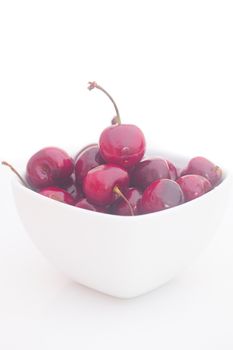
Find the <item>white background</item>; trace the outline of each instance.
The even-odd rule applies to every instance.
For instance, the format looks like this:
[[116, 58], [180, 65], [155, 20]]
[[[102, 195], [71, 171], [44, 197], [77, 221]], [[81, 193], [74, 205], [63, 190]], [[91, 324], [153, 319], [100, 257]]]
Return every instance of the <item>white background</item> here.
[[[26, 160], [35, 151], [45, 146], [56, 145], [74, 151], [86, 143], [96, 141], [101, 130], [108, 125], [114, 112], [110, 103], [97, 91], [89, 92], [86, 88], [88, 80], [96, 80], [110, 91], [118, 102], [123, 121], [136, 124], [143, 129], [150, 146], [171, 149], [175, 152], [208, 157], [217, 163], [233, 170], [232, 152], [233, 80], [233, 1], [218, 0], [174, 1], [79, 1], [24, 1], [1, 0], [0, 5], [0, 158], [16, 163], [20, 160]], [[212, 244], [194, 264], [174, 281], [147, 295], [127, 302], [105, 296], [69, 281], [49, 264], [40, 254], [27, 237], [16, 214], [10, 190], [10, 178], [8, 169], [0, 168], [0, 349], [34, 349], [102, 349], [178, 349], [233, 350], [233, 273], [232, 202], [222, 227]]]

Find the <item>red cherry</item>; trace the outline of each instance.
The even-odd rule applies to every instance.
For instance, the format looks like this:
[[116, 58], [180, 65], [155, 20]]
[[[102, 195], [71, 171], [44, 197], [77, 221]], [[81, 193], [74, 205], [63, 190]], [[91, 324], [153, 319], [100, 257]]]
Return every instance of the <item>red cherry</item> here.
[[[134, 215], [138, 215], [139, 213], [139, 203], [142, 196], [141, 192], [138, 189], [134, 188], [129, 188], [129, 189], [125, 191], [125, 197], [128, 201], [130, 203], [132, 210], [133, 208]], [[112, 214], [128, 216], [131, 216], [132, 214], [128, 204], [124, 199], [120, 198], [112, 205], [112, 206], [110, 210]]]
[[182, 171], [181, 176], [191, 174], [200, 175], [204, 177], [209, 180], [213, 187], [217, 185], [221, 182], [222, 176], [222, 172], [221, 168], [217, 166], [207, 159], [203, 157], [194, 157], [196, 158], [192, 158], [188, 164], [187, 168], [186, 168]]
[[212, 185], [211, 184], [205, 177], [198, 175], [186, 175], [177, 179], [176, 181], [179, 185], [181, 188], [183, 192], [185, 201], [189, 201], [201, 196], [212, 189]]
[[41, 188], [53, 185], [55, 185], [59, 182], [64, 181], [69, 178], [73, 171], [74, 167], [73, 161], [71, 157], [64, 151], [58, 148], [52, 147], [42, 149], [32, 156], [28, 162], [27, 166], [26, 177], [27, 181], [32, 187], [37, 188]]
[[143, 213], [149, 213], [159, 211], [173, 207], [181, 204], [184, 202], [184, 198], [183, 193], [179, 185], [175, 181], [167, 179], [161, 179], [154, 182], [149, 186], [147, 187], [142, 196], [141, 202], [140, 206]]
[[105, 206], [113, 203], [120, 195], [119, 191], [124, 192], [128, 186], [129, 182], [129, 177], [127, 171], [115, 165], [105, 164], [97, 167], [89, 171], [86, 176], [83, 183], [83, 190], [86, 197], [88, 201], [94, 204], [101, 206]]
[[125, 168], [131, 168], [137, 163], [141, 160], [145, 152], [145, 140], [144, 136], [139, 128], [134, 125], [123, 124], [107, 127], [102, 133], [99, 140], [101, 154], [105, 161], [113, 164], [116, 164]]
[[91, 145], [89, 146], [88, 146], [81, 152], [77, 155], [75, 166], [75, 170], [76, 182], [80, 185], [82, 185], [83, 180], [87, 174], [89, 170], [90, 170], [104, 163], [105, 163], [103, 159], [100, 154], [99, 147], [98, 145]]
[[175, 181], [176, 180], [178, 176], [178, 172], [177, 169], [173, 163], [167, 160], [168, 165], [170, 174], [170, 179]]
[[65, 203], [70, 205], [74, 205], [75, 202], [73, 197], [66, 191], [57, 187], [48, 187], [39, 191], [39, 195], [40, 194], [49, 198]]
[[74, 176], [72, 176], [69, 178], [64, 182], [61, 182], [63, 183], [57, 185], [58, 187], [63, 189], [66, 191], [74, 198], [75, 202], [76, 202], [82, 198], [83, 198], [83, 194], [82, 190], [80, 186], [76, 184], [76, 182], [74, 178]]
[[170, 179], [170, 169], [168, 163], [165, 159], [161, 158], [153, 158], [155, 159], [146, 160], [142, 161], [136, 165], [131, 175], [132, 183], [135, 187], [143, 189], [147, 188], [151, 183], [159, 179], [164, 178]]
[[95, 82], [91, 82], [93, 83], [89, 83], [89, 90], [96, 88], [102, 91], [109, 97], [113, 104], [115, 108], [117, 114], [112, 123], [115, 124], [107, 128], [103, 131], [100, 137], [99, 143], [101, 156], [103, 157], [106, 162], [119, 165], [120, 166], [128, 169], [132, 167], [141, 160], [145, 152], [145, 140], [144, 136], [142, 132], [137, 126], [129, 124], [121, 124], [121, 121], [118, 109], [115, 102], [108, 92], [100, 86]]
[[92, 143], [94, 144], [89, 144], [84, 147], [80, 150], [78, 152], [75, 156], [74, 159], [76, 161], [80, 154], [84, 152], [85, 150], [90, 148], [94, 146], [98, 146], [98, 144], [96, 143]]
[[80, 208], [92, 211], [101, 212], [105, 213], [105, 208], [99, 207], [96, 205], [89, 203], [86, 198], [83, 198], [77, 202], [75, 206]]

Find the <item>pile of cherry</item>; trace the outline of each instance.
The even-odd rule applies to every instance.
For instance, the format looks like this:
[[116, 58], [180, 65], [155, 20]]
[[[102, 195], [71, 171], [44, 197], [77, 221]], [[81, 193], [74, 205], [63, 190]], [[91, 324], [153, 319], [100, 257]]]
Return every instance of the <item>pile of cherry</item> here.
[[99, 86], [95, 81], [89, 84], [89, 90], [96, 88], [104, 92], [111, 100], [115, 108], [116, 116], [112, 121], [112, 125], [106, 128], [102, 133], [99, 140], [99, 144], [88, 145], [78, 153], [74, 160], [62, 149], [52, 147], [44, 148], [32, 156], [28, 162], [25, 179], [10, 165], [6, 162], [1, 163], [8, 166], [19, 176], [24, 185], [49, 198], [84, 209], [105, 213], [120, 215], [139, 215], [159, 211], [176, 206], [196, 198], [211, 190], [222, 181], [222, 170], [204, 157], [196, 157], [190, 160], [186, 168], [181, 170], [168, 160], [158, 157], [151, 159], [142, 159], [145, 152], [145, 139], [141, 130], [136, 125], [122, 124], [116, 103], [106, 90]]

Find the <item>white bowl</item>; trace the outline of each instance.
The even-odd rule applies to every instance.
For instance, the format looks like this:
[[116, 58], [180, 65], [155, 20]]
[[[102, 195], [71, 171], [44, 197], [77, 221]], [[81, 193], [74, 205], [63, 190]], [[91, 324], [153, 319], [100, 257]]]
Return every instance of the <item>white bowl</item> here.
[[[212, 191], [199, 198], [179, 206], [159, 212], [133, 217], [128, 217], [111, 215], [89, 211], [74, 207], [46, 198], [26, 188], [14, 177], [12, 184], [15, 202], [24, 227], [35, 244], [45, 256], [73, 280], [104, 293], [121, 298], [131, 298], [145, 293], [154, 289], [170, 280], [191, 263], [207, 245], [213, 236], [223, 216], [231, 183], [229, 175], [225, 173], [223, 182]], [[187, 165], [187, 159], [160, 151], [160, 155], [174, 162], [179, 166]]]

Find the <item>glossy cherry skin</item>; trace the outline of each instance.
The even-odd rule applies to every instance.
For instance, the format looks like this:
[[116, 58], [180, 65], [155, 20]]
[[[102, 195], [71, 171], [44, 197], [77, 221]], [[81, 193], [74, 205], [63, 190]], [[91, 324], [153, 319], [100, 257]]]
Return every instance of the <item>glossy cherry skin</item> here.
[[26, 179], [30, 186], [34, 188], [43, 188], [49, 186], [53, 186], [62, 181], [64, 181], [69, 178], [73, 171], [74, 167], [73, 161], [71, 157], [64, 151], [58, 148], [52, 147], [42, 149], [33, 155], [29, 160], [27, 164], [26, 175]]
[[207, 159], [203, 157], [195, 157], [190, 160], [187, 167], [182, 171], [181, 176], [191, 174], [200, 175], [204, 177], [209, 180], [213, 187], [217, 185], [221, 182], [222, 176], [222, 172], [221, 168], [220, 168]]
[[147, 187], [142, 196], [140, 207], [142, 213], [149, 213], [159, 211], [173, 207], [182, 204], [184, 201], [184, 196], [182, 191], [179, 185], [175, 181], [167, 179], [161, 179], [157, 180]]
[[[133, 209], [134, 215], [139, 215], [140, 211], [139, 208], [140, 202], [142, 195], [141, 191], [135, 188], [130, 188], [125, 191], [124, 195], [130, 204], [132, 209]], [[125, 202], [123, 198], [119, 198], [116, 202], [114, 202], [110, 210], [111, 213], [113, 214], [125, 216], [131, 216], [132, 214], [129, 208], [129, 205]]]
[[170, 179], [170, 171], [168, 163], [165, 159], [161, 158], [157, 157], [159, 158], [150, 159], [139, 162], [135, 167], [131, 175], [131, 180], [134, 187], [140, 188], [144, 190], [146, 188], [153, 182], [159, 179], [164, 178]]
[[39, 195], [40, 194], [49, 198], [62, 202], [66, 204], [73, 205], [75, 204], [75, 201], [73, 197], [66, 191], [60, 188], [56, 187], [47, 187], [39, 191]]
[[58, 187], [63, 189], [66, 191], [74, 198], [75, 202], [79, 201], [82, 197], [83, 199], [83, 194], [82, 190], [80, 186], [76, 184], [75, 178], [76, 177], [72, 176], [69, 178], [64, 182], [61, 182], [63, 183], [57, 185]]
[[77, 155], [75, 165], [75, 172], [76, 180], [77, 184], [82, 185], [83, 181], [89, 170], [90, 170], [106, 162], [103, 159], [100, 154], [99, 147], [98, 145], [91, 145], [89, 146], [88, 146], [81, 152]]
[[145, 152], [145, 140], [144, 136], [142, 132], [137, 126], [133, 125], [123, 124], [114, 125], [107, 128], [103, 131], [100, 137], [99, 143], [101, 156], [107, 163], [116, 164], [124, 168], [128, 169], [133, 167], [137, 163], [141, 160]]
[[75, 155], [74, 159], [75, 161], [75, 163], [80, 154], [84, 152], [86, 150], [94, 146], [98, 146], [98, 144], [96, 143], [91, 143], [93, 144], [88, 144], [84, 147], [78, 151], [79, 152]]
[[175, 181], [176, 180], [178, 176], [178, 172], [177, 169], [173, 163], [167, 160], [168, 168], [169, 166], [170, 179]]
[[206, 193], [212, 189], [212, 185], [211, 184], [205, 177], [198, 175], [186, 175], [177, 179], [176, 182], [178, 183], [182, 190], [184, 195], [184, 199], [185, 201], [189, 201], [199, 197]]
[[86, 198], [83, 198], [77, 202], [75, 206], [80, 208], [92, 211], [101, 212], [106, 212], [106, 209], [90, 203]]
[[86, 197], [89, 202], [103, 207], [104, 206], [112, 204], [119, 196], [114, 192], [114, 187], [117, 186], [123, 193], [129, 185], [129, 176], [126, 170], [118, 166], [109, 164], [103, 164], [89, 171], [86, 176], [83, 183], [83, 190]]

